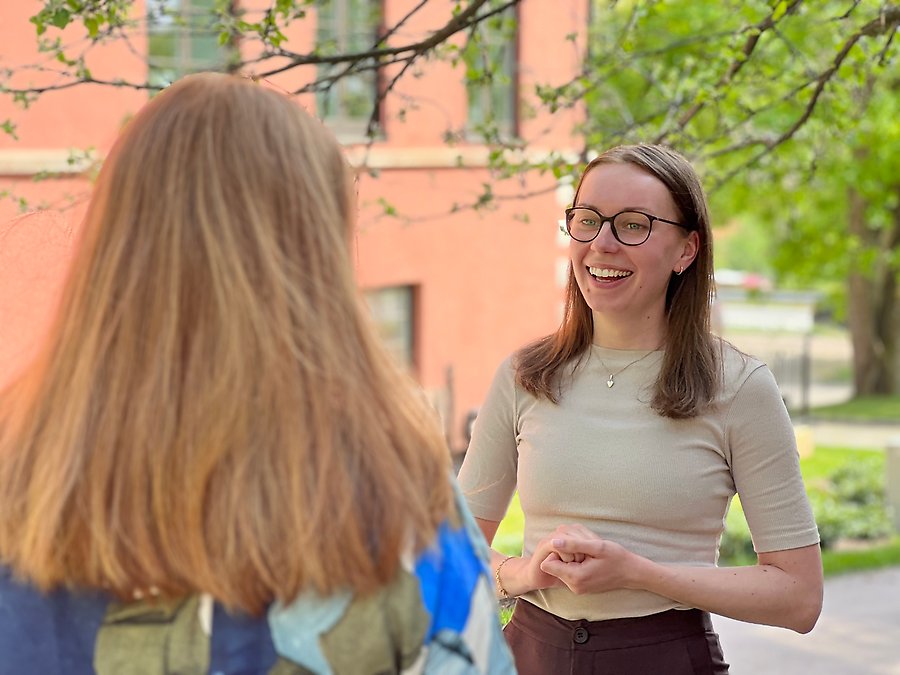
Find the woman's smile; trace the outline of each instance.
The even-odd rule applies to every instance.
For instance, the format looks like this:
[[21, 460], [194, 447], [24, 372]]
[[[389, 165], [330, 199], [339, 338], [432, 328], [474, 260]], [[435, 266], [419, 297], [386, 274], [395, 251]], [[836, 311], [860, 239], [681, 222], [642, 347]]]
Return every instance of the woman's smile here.
[[631, 276], [633, 273], [632, 271], [605, 266], [599, 267], [587, 267], [589, 273], [595, 280], [607, 283], [620, 280]]

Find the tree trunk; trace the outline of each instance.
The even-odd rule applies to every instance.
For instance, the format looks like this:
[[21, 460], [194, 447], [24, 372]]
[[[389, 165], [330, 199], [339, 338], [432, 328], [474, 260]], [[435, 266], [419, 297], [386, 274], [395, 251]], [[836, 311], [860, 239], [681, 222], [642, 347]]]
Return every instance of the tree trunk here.
[[[868, 227], [866, 221], [867, 201], [852, 187], [848, 193], [849, 215], [849, 231], [866, 249], [875, 248], [877, 261], [868, 270], [854, 266], [848, 276], [848, 321], [853, 349], [854, 387], [856, 396], [875, 395], [890, 395], [897, 392], [898, 334], [900, 327], [900, 301], [898, 297], [898, 275], [900, 271], [900, 261], [893, 261], [893, 257], [900, 257], [900, 204], [893, 210], [890, 224], [881, 230]], [[894, 188], [900, 196], [900, 184]]]

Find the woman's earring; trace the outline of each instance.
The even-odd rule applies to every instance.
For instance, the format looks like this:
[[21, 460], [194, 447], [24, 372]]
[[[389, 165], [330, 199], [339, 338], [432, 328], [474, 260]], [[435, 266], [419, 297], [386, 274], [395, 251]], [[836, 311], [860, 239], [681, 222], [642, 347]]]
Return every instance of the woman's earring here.
[[677, 270], [676, 275], [681, 276], [684, 271], [684, 265], [680, 266], [678, 272]]

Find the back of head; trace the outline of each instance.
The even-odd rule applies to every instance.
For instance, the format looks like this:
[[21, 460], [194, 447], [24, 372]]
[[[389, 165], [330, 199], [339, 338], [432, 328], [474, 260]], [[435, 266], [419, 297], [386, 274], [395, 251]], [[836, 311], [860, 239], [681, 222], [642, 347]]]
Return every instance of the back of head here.
[[171, 596], [205, 590], [229, 606], [257, 611], [274, 598], [288, 599], [304, 588], [372, 588], [391, 577], [408, 540], [423, 545], [450, 508], [446, 450], [434, 414], [381, 348], [359, 303], [348, 246], [352, 224], [352, 176], [336, 142], [322, 125], [280, 94], [240, 78], [208, 73], [186, 78], [159, 94], [128, 125], [101, 171], [56, 325], [40, 358], [3, 398], [0, 452], [7, 456], [0, 473], [0, 556], [45, 589], [61, 583], [108, 588], [126, 597], [134, 587], [154, 586]]

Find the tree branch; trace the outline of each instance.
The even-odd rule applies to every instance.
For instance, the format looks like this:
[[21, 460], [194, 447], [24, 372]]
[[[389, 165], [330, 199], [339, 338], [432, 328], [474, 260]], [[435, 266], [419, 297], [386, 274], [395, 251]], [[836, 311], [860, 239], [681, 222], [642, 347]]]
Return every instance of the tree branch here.
[[[774, 27], [783, 17], [792, 14], [803, 0], [792, 0], [785, 10], [779, 14], [778, 5], [760, 22], [744, 31], [749, 33], [738, 57], [732, 61], [725, 73], [721, 76], [714, 86], [715, 89], [721, 89], [728, 85], [749, 60], [757, 46], [762, 35], [768, 30]], [[706, 105], [706, 101], [696, 101], [679, 119], [674, 129], [667, 129], [658, 135], [654, 142], [661, 143], [674, 131], [682, 131], [688, 124]]]
[[[428, 0], [423, 0], [376, 41], [372, 48], [364, 51], [332, 55], [300, 54], [283, 49], [267, 52], [252, 60], [238, 62], [235, 67], [241, 70], [252, 63], [261, 63], [273, 58], [287, 58], [288, 64], [252, 75], [255, 79], [264, 79], [303, 65], [348, 65], [336, 76], [326, 77], [304, 86], [293, 93], [322, 90], [323, 84], [326, 88], [341, 77], [398, 63], [412, 62], [435, 49], [456, 34], [518, 4], [522, 0], [508, 0], [490, 11], [479, 13], [492, 0], [472, 0], [466, 8], [452, 17], [441, 27], [422, 40], [391, 47], [379, 47], [418, 11], [423, 7]], [[95, 84], [144, 90], [159, 88], [147, 82], [141, 83], [119, 80], [106, 80], [89, 77], [75, 77], [70, 81], [36, 87], [8, 87], [0, 84], [0, 92], [16, 95], [38, 95], [53, 91], [65, 90], [82, 84]], [[99, 41], [93, 38], [90, 44], [95, 44]]]
[[875, 37], [889, 33], [889, 41], [900, 24], [900, 6], [884, 7], [878, 18], [867, 23], [846, 40], [832, 61], [830, 66], [800, 89], [815, 84], [814, 89], [802, 112], [789, 128], [773, 139], [749, 139], [718, 152], [719, 155], [761, 144], [764, 148], [745, 163], [734, 168], [715, 184], [716, 188], [726, 183], [741, 172], [759, 163], [764, 157], [789, 140], [806, 124], [813, 114], [825, 88], [856, 44], [864, 37]]
[[[317, 65], [338, 64], [350, 62], [374, 61], [386, 57], [397, 57], [397, 61], [417, 58], [433, 50], [454, 35], [508, 8], [519, 4], [522, 0], [509, 0], [500, 7], [482, 15], [477, 14], [478, 10], [491, 0], [472, 0], [471, 4], [461, 13], [453, 17], [442, 27], [423, 40], [400, 46], [375, 48], [360, 52], [324, 56], [312, 54], [304, 55], [288, 52], [280, 55], [292, 58], [288, 64], [264, 73], [260, 73], [258, 77], [268, 77], [302, 65]], [[376, 44], [382, 43], [380, 39]]]

